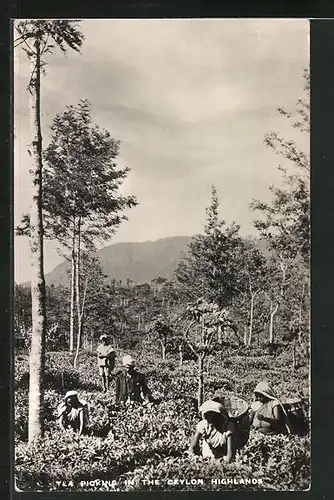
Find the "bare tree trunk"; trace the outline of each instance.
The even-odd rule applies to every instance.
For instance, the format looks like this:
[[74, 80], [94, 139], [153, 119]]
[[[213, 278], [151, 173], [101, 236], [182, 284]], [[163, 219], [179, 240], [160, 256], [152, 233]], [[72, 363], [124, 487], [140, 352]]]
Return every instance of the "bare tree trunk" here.
[[248, 334], [247, 329], [247, 325], [244, 325], [244, 337], [243, 342], [244, 340], [244, 346], [247, 346], [248, 345], [247, 332]]
[[299, 322], [298, 339], [299, 344], [301, 345], [302, 341], [302, 316], [303, 306], [305, 291], [305, 281], [303, 281], [302, 291], [301, 296], [299, 310], [299, 315], [298, 320]]
[[295, 340], [293, 340], [292, 345], [292, 367], [294, 373], [296, 369], [296, 351]]
[[183, 351], [182, 344], [179, 344], [179, 366], [182, 367], [183, 365]]
[[198, 408], [200, 407], [203, 401], [204, 386], [203, 381], [203, 365], [204, 357], [202, 353], [201, 352], [198, 356], [198, 389], [197, 396]]
[[80, 232], [80, 217], [77, 226], [76, 236], [75, 257], [76, 262], [75, 279], [75, 295], [76, 299], [77, 321], [77, 339], [76, 350], [74, 359], [73, 366], [76, 367], [80, 348], [81, 346], [82, 322], [81, 306], [80, 285], [80, 255], [81, 251], [80, 238], [81, 237]]
[[30, 85], [30, 101], [29, 105], [31, 134], [32, 138], [30, 155], [31, 159], [32, 183], [32, 199], [30, 215], [30, 236], [31, 270], [32, 331], [29, 364], [29, 406], [28, 429], [28, 439], [30, 443], [43, 434], [43, 406], [44, 400], [43, 379], [44, 371], [46, 318], [45, 299], [46, 299], [44, 269], [43, 240], [42, 183], [42, 145], [40, 99], [41, 62], [40, 57], [40, 39], [35, 40], [36, 59], [32, 58], [31, 70], [32, 74]]
[[[77, 320], [78, 338], [82, 337], [81, 336], [81, 325], [82, 321], [81, 310], [81, 306], [80, 283], [81, 277], [80, 273], [81, 269], [80, 270], [81, 261], [80, 263], [81, 257], [81, 226], [80, 219], [79, 217], [77, 228], [77, 235], [76, 258], [76, 274], [75, 279], [76, 277], [75, 288], [76, 300], [77, 316]], [[80, 336], [79, 334], [80, 331]], [[77, 348], [78, 350], [78, 345]]]
[[270, 317], [269, 336], [269, 342], [271, 345], [274, 341], [274, 317], [276, 314], [278, 310], [279, 305], [277, 304], [272, 310], [272, 302], [270, 302]]
[[254, 306], [254, 295], [252, 292], [251, 297], [250, 311], [249, 326], [248, 344], [247, 342], [248, 346], [250, 346], [252, 341], [253, 328], [253, 324]]
[[74, 320], [75, 298], [76, 274], [76, 247], [75, 249], [76, 243], [76, 222], [74, 219], [73, 226], [72, 244], [71, 261], [71, 284], [70, 307], [70, 327], [69, 344], [69, 348], [70, 352], [74, 352]]
[[280, 293], [281, 298], [285, 297], [284, 296], [284, 292], [286, 280], [286, 272], [287, 268], [284, 264], [282, 258], [280, 261], [280, 265], [282, 273], [282, 280], [281, 284]]
[[220, 345], [222, 342], [222, 328], [220, 325], [217, 329], [217, 340]]
[[161, 341], [162, 351], [162, 360], [165, 360], [166, 358], [166, 346], [164, 342], [165, 341]]
[[81, 342], [82, 328], [83, 324], [82, 320], [84, 312], [85, 301], [87, 288], [88, 280], [88, 278], [86, 278], [85, 286], [83, 294], [82, 305], [81, 310], [79, 310], [79, 315], [80, 315], [78, 323], [78, 330], [77, 341], [76, 352], [73, 365], [75, 369], [76, 365], [77, 367], [77, 362], [79, 354]]

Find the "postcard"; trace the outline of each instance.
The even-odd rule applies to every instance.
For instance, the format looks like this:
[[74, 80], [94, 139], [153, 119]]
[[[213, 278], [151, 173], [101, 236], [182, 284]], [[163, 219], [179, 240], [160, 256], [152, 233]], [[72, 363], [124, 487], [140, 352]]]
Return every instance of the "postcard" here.
[[18, 19], [13, 21], [14, 99], [14, 193], [15, 247], [14, 338], [15, 489], [22, 491], [305, 491], [311, 488], [310, 353], [310, 121], [309, 22], [304, 19]]

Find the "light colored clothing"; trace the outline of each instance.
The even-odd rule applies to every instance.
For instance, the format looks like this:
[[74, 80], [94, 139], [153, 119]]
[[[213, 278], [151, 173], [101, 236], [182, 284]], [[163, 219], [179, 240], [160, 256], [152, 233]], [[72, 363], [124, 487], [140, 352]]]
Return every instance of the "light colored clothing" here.
[[75, 390], [70, 390], [69, 392], [68, 390], [64, 397], [64, 401], [65, 400], [70, 397], [75, 396], [73, 397], [78, 397], [78, 392]]
[[219, 458], [227, 454], [227, 441], [228, 437], [234, 435], [234, 426], [232, 422], [228, 422], [223, 432], [220, 431], [213, 427], [205, 418], [198, 423], [196, 430], [202, 436], [203, 440], [202, 447], [202, 457], [208, 457]]
[[268, 382], [263, 381], [259, 383], [258, 383], [254, 390], [254, 393], [259, 393], [270, 399], [278, 399], [276, 394], [272, 387], [273, 386], [270, 386]]
[[228, 414], [222, 404], [216, 401], [211, 400], [207, 400], [200, 406], [199, 410], [203, 417], [205, 413], [210, 412], [218, 413], [225, 417], [226, 418], [228, 418]]
[[[115, 356], [115, 351], [113, 347], [109, 345], [100, 344], [97, 349], [98, 359], [98, 366], [101, 367], [110, 366], [110, 364], [112, 369], [113, 367]], [[102, 356], [104, 357], [99, 357]]]
[[130, 355], [125, 355], [124, 357], [123, 355], [122, 362], [123, 366], [127, 366], [127, 367], [131, 366], [135, 366], [135, 362], [134, 358]]
[[83, 407], [78, 407], [80, 408], [71, 408], [71, 409], [66, 415], [68, 420], [72, 422], [74, 422], [79, 419], [80, 413], [82, 413], [84, 411]]
[[110, 366], [102, 366], [100, 365], [98, 366], [99, 370], [99, 375], [104, 375], [108, 377], [110, 376], [110, 373], [112, 369]]

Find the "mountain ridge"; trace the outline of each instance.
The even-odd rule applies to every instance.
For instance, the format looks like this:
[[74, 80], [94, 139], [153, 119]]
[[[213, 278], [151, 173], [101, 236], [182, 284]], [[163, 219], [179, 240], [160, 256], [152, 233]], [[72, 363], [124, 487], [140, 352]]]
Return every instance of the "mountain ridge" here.
[[[99, 257], [103, 273], [112, 279], [119, 281], [125, 281], [129, 280], [135, 283], [139, 284], [151, 281], [157, 277], [171, 278], [182, 257], [186, 252], [190, 241], [193, 236], [173, 236], [157, 239], [159, 240], [148, 240], [140, 242], [120, 242], [112, 244], [102, 248], [97, 253]], [[59, 285], [68, 286], [69, 282], [70, 260], [65, 260], [59, 264], [50, 272], [45, 275], [46, 285]], [[263, 250], [265, 249], [266, 245], [263, 241], [255, 239], [257, 246]], [[30, 282], [20, 284], [23, 286], [30, 287]]]
[[[188, 244], [192, 236], [175, 236], [171, 237], [161, 238], [157, 240], [148, 240], [140, 242], [120, 242], [109, 245], [99, 250], [97, 253], [99, 257], [103, 272], [111, 278], [121, 281], [130, 280], [138, 284], [153, 280], [159, 276], [167, 278], [171, 277], [176, 267], [181, 260], [182, 254], [186, 252]], [[70, 262], [65, 260], [54, 268], [51, 272], [47, 273], [45, 277], [47, 285], [60, 285], [67, 286], [69, 282], [68, 272], [70, 269]]]

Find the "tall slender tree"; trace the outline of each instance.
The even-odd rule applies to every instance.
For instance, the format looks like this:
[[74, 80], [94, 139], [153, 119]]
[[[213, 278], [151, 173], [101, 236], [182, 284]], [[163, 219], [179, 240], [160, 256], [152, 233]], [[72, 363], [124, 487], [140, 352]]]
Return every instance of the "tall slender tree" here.
[[166, 351], [168, 343], [173, 334], [173, 327], [170, 319], [167, 314], [160, 314], [148, 327], [148, 333], [155, 335], [161, 346], [162, 354], [162, 360], [166, 360]]
[[221, 307], [228, 307], [231, 303], [233, 297], [240, 292], [240, 253], [243, 248], [243, 241], [239, 234], [239, 226], [234, 223], [228, 225], [219, 218], [219, 201], [216, 189], [213, 185], [211, 202], [206, 211], [207, 218], [203, 233], [192, 238], [188, 247], [188, 252], [176, 269], [175, 278], [183, 295], [189, 300], [195, 300], [204, 296], [208, 301], [214, 301]]
[[56, 116], [51, 126], [52, 138], [44, 154], [46, 163], [45, 186], [43, 200], [45, 215], [46, 229], [51, 237], [58, 239], [63, 246], [71, 249], [71, 291], [70, 350], [74, 349], [74, 311], [76, 305], [77, 315], [77, 330], [81, 330], [82, 313], [81, 314], [84, 289], [81, 277], [81, 254], [84, 249], [93, 249], [96, 241], [103, 241], [110, 238], [122, 221], [127, 220], [124, 210], [138, 204], [134, 196], [120, 196], [119, 189], [130, 168], [119, 168], [115, 162], [119, 152], [120, 142], [112, 137], [108, 131], [101, 128], [92, 122], [90, 104], [88, 100], [83, 99], [75, 106], [67, 106], [64, 112]]
[[280, 189], [275, 186], [269, 187], [273, 198], [268, 202], [253, 200], [250, 206], [254, 210], [258, 212], [260, 216], [254, 223], [260, 234], [261, 238], [268, 243], [271, 251], [270, 268], [268, 278], [272, 285], [268, 293], [270, 308], [269, 342], [274, 340], [274, 317], [280, 315], [285, 324], [289, 324], [294, 316], [291, 306], [294, 302], [291, 290], [291, 282], [299, 289], [297, 276], [305, 274], [300, 286], [304, 312], [307, 316], [309, 308], [304, 301], [309, 284], [306, 279], [309, 274], [310, 246], [310, 189], [309, 185], [310, 167], [308, 144], [310, 125], [310, 86], [309, 73], [305, 70], [304, 77], [304, 94], [297, 102], [294, 112], [288, 112], [282, 107], [278, 107], [278, 113], [290, 121], [291, 127], [300, 133], [298, 140], [286, 139], [277, 132], [271, 132], [265, 135], [264, 142], [269, 147], [280, 157], [287, 161], [287, 167], [277, 166], [283, 175], [283, 185]]
[[190, 320], [184, 332], [183, 340], [197, 359], [197, 398], [198, 408], [202, 404], [204, 391], [204, 363], [206, 358], [214, 349], [217, 343], [217, 335], [220, 328], [225, 327], [232, 326], [227, 314], [227, 311], [219, 308], [217, 304], [209, 302], [202, 298], [197, 301], [195, 305], [192, 304], [187, 306], [186, 310]]
[[258, 299], [260, 295], [265, 289], [265, 281], [266, 261], [263, 254], [255, 245], [253, 241], [250, 239], [244, 241], [244, 250], [240, 266], [240, 272], [244, 275], [245, 289], [249, 298], [248, 327], [248, 339], [245, 334], [245, 345], [250, 346], [252, 342], [254, 329], [255, 305], [256, 300]]
[[[108, 131], [93, 123], [91, 117], [91, 106], [88, 100], [82, 98], [77, 105], [67, 106], [63, 112], [56, 115], [51, 126], [51, 140], [44, 152], [45, 167], [44, 178], [43, 201], [45, 233], [47, 237], [58, 240], [65, 251], [70, 250], [71, 270], [70, 316], [69, 349], [74, 352], [75, 325], [80, 330], [82, 317], [81, 313], [84, 287], [81, 277], [82, 272], [81, 251], [93, 250], [96, 243], [110, 238], [122, 221], [127, 220], [124, 210], [138, 204], [134, 196], [121, 196], [119, 189], [129, 171], [129, 167], [119, 168], [116, 162], [119, 152], [120, 142], [112, 137]], [[29, 227], [29, 217], [25, 217], [21, 223], [22, 232]]]
[[278, 109], [279, 114], [288, 119], [292, 128], [300, 132], [300, 136], [305, 146], [304, 150], [295, 140], [286, 139], [276, 132], [272, 132], [265, 135], [264, 142], [269, 147], [280, 157], [288, 161], [288, 167], [278, 166], [283, 175], [284, 184], [282, 188], [270, 187], [272, 198], [271, 202], [264, 202], [254, 199], [249, 207], [260, 214], [260, 218], [254, 221], [255, 227], [259, 230], [261, 237], [269, 242], [273, 250], [283, 258], [294, 259], [298, 254], [303, 257], [307, 265], [309, 265], [310, 249], [310, 165], [308, 142], [310, 126], [310, 87], [309, 74], [305, 70], [304, 77], [304, 95], [298, 100], [294, 114], [280, 107]]
[[78, 52], [82, 44], [83, 36], [79, 30], [76, 22], [67, 21], [35, 20], [18, 21], [15, 27], [17, 36], [14, 42], [14, 48], [21, 47], [30, 61], [30, 77], [28, 85], [31, 134], [31, 143], [29, 148], [32, 195], [30, 213], [31, 284], [32, 310], [32, 333], [29, 369], [30, 373], [29, 392], [29, 413], [28, 436], [29, 442], [32, 442], [43, 433], [43, 390], [44, 350], [46, 321], [45, 300], [45, 283], [43, 261], [43, 222], [42, 205], [43, 173], [41, 113], [41, 76], [45, 69], [45, 64], [44, 56], [58, 46], [64, 53], [68, 47]]

